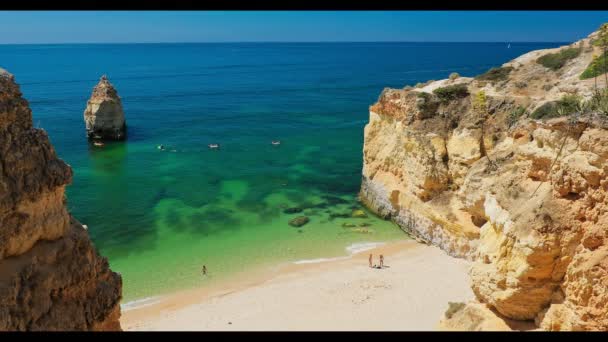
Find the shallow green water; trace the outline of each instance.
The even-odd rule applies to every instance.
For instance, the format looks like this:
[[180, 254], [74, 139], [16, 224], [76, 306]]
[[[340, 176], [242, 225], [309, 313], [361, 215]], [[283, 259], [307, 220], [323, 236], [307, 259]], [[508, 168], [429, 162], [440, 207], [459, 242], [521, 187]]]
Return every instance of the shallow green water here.
[[[88, 202], [92, 207], [108, 207], [108, 221], [114, 221], [118, 226], [113, 229], [114, 240], [105, 238], [102, 251], [109, 259], [112, 267], [123, 275], [125, 301], [167, 293], [174, 290], [199, 286], [226, 279], [235, 274], [253, 267], [269, 267], [279, 263], [310, 259], [338, 257], [348, 255], [346, 247], [359, 243], [392, 241], [406, 238], [405, 234], [394, 225], [367, 212], [368, 218], [352, 218], [353, 211], [363, 209], [358, 203], [355, 191], [329, 191], [321, 186], [335, 186], [322, 181], [327, 175], [318, 172], [319, 165], [339, 169], [340, 164], [319, 155], [319, 147], [300, 148], [310, 137], [293, 138], [277, 147], [269, 145], [265, 152], [255, 154], [269, 163], [281, 161], [286, 154], [295, 156], [285, 163], [283, 172], [270, 172], [232, 178], [210, 178], [209, 174], [197, 174], [195, 166], [213, 158], [229, 158], [229, 150], [197, 152], [162, 152], [153, 147], [137, 151], [137, 144], [129, 145], [128, 155], [142, 154], [164, 161], [157, 163], [157, 169], [149, 169], [145, 172], [156, 176], [146, 188], [162, 189], [153, 196], [142, 188], [141, 194], [134, 194], [131, 185], [127, 196], [121, 196], [121, 184], [129, 184], [128, 176], [121, 180], [117, 175], [126, 173], [115, 170], [122, 163], [116, 159], [126, 159], [122, 144], [109, 145], [104, 150], [92, 152], [97, 166], [91, 174], [81, 176], [95, 181], [97, 195]], [[154, 233], [142, 234], [125, 246], [123, 234], [130, 237], [139, 227], [125, 226], [123, 215], [129, 215], [125, 208], [151, 203], [142, 209], [149, 220], [149, 227], [141, 227]], [[303, 214], [311, 220], [300, 228], [289, 226], [288, 221]], [[284, 210], [296, 207], [303, 209], [301, 213], [287, 214]], [[209, 277], [201, 277], [202, 264], [208, 268]], [[136, 197], [136, 203], [126, 203]], [[86, 222], [92, 229], [97, 225]], [[346, 223], [356, 227], [343, 227]]]

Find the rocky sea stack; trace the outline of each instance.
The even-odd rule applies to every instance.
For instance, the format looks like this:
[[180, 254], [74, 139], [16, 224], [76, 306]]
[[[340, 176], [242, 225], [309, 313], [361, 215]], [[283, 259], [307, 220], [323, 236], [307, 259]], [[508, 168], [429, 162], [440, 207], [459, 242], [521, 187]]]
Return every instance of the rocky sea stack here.
[[124, 140], [126, 137], [126, 123], [122, 106], [121, 100], [115, 88], [109, 81], [104, 74], [98, 83], [95, 87], [84, 112], [84, 117], [86, 128], [88, 138], [96, 140]]
[[394, 221], [420, 241], [438, 246], [451, 255], [473, 261], [470, 272], [472, 288], [477, 298], [476, 302], [451, 305], [440, 326], [449, 330], [517, 329], [517, 323], [527, 322], [533, 329], [554, 330], [608, 330], [608, 92], [605, 75], [586, 77], [596, 55], [601, 55], [597, 32], [580, 41], [560, 48], [532, 51], [474, 78], [455, 77], [403, 89], [386, 89], [375, 104], [370, 107], [370, 119], [365, 128], [363, 177], [360, 198], [371, 210]]
[[122, 295], [122, 277], [111, 271], [106, 259], [97, 253], [88, 236], [86, 229], [67, 212], [64, 191], [66, 185], [72, 181], [72, 169], [57, 157], [45, 131], [33, 127], [31, 111], [12, 75], [0, 68], [0, 330], [120, 330], [120, 302]]

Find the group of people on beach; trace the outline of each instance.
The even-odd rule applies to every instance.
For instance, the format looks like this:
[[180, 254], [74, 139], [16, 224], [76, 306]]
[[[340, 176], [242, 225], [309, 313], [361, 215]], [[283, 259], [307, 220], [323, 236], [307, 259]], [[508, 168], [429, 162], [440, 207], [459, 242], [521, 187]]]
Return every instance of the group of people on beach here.
[[373, 256], [371, 253], [369, 256], [369, 267], [372, 268], [377, 268], [381, 269], [384, 268], [384, 258], [382, 254], [379, 257], [379, 265], [373, 264]]

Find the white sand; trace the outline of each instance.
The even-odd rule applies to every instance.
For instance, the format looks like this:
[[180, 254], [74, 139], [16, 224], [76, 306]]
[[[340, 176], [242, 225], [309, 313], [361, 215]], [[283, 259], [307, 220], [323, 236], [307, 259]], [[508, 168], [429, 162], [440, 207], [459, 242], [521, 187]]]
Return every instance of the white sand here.
[[[449, 256], [439, 249], [419, 244], [413, 241], [405, 241], [379, 247], [371, 251], [359, 253], [346, 260], [283, 266], [280, 271], [257, 280], [257, 284], [238, 282], [229, 289], [224, 285], [223, 294], [203, 289], [178, 294], [161, 299], [161, 303], [124, 312], [121, 321], [124, 330], [435, 330], [450, 301], [466, 301], [473, 298], [467, 274], [469, 262]], [[377, 258], [380, 253], [384, 254], [386, 269], [369, 269], [367, 259], [370, 252]]]

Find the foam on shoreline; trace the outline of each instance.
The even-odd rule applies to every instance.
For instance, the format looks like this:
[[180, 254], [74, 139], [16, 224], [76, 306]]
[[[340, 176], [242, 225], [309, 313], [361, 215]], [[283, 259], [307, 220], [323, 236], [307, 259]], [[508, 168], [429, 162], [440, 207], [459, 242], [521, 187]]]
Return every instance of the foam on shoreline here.
[[385, 244], [385, 242], [365, 242], [361, 243], [354, 243], [350, 245], [345, 248], [349, 255], [341, 257], [328, 258], [306, 259], [294, 261], [293, 264], [306, 264], [326, 262], [333, 261], [345, 260], [350, 258], [354, 255], [362, 252], [376, 248]]
[[[293, 264], [311, 264], [344, 260], [350, 259], [354, 255], [365, 251], [374, 249], [378, 247], [386, 244], [386, 242], [364, 242], [360, 243], [354, 243], [344, 248], [348, 254], [347, 256], [328, 258], [305, 259], [294, 261]], [[157, 296], [147, 297], [130, 301], [121, 305], [121, 311], [125, 312], [131, 310], [153, 305], [161, 302], [161, 297]]]
[[134, 309], [152, 305], [156, 304], [160, 302], [160, 298], [158, 297], [146, 297], [144, 298], [135, 300], [122, 304], [121, 305], [121, 311], [125, 312]]

